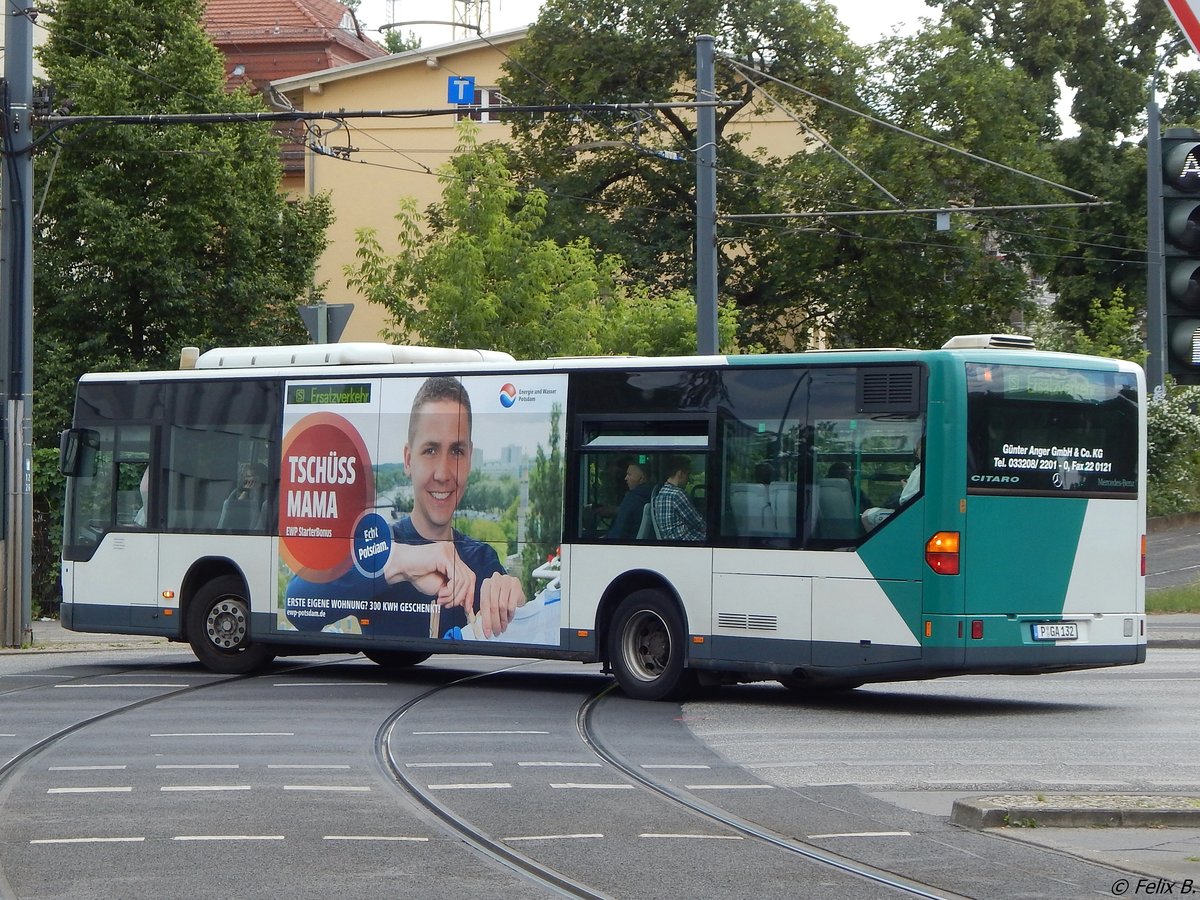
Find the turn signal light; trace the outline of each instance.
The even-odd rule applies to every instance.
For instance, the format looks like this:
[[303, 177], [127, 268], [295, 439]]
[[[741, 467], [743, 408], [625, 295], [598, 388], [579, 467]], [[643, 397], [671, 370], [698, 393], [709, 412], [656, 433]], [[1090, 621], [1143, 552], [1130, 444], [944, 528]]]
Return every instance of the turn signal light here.
[[1147, 538], [1144, 534], [1141, 536], [1140, 555], [1140, 574], [1144, 577], [1147, 573]]
[[958, 575], [960, 570], [959, 558], [960, 542], [960, 536], [958, 532], [941, 531], [934, 534], [927, 542], [925, 549], [925, 558], [927, 563], [935, 573], [943, 575]]

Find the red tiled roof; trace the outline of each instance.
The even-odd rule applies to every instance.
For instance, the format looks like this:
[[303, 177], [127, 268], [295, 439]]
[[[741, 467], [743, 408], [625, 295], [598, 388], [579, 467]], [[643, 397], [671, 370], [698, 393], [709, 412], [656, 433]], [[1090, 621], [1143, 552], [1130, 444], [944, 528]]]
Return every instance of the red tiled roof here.
[[275, 45], [337, 43], [363, 60], [385, 56], [388, 52], [364, 36], [351, 15], [348, 20], [353, 23], [350, 29], [340, 27], [350, 11], [337, 0], [208, 0], [202, 21], [204, 27], [218, 47], [231, 44], [270, 44]]

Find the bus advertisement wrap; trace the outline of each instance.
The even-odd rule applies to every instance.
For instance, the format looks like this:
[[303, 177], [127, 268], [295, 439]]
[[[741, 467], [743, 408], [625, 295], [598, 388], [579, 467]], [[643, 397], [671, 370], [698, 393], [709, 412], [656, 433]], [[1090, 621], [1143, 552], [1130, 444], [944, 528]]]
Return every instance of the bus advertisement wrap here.
[[494, 641], [559, 646], [562, 608], [556, 570], [546, 564], [560, 543], [563, 480], [560, 418], [567, 401], [565, 375], [524, 375], [409, 378], [288, 382], [285, 391], [279, 501], [280, 592], [275, 627], [278, 632], [301, 631], [369, 637]]

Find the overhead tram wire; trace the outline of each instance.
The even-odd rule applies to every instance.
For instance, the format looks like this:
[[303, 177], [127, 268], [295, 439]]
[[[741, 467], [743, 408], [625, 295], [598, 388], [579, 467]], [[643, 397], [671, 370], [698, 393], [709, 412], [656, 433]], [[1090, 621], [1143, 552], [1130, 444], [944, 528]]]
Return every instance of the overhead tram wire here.
[[751, 72], [797, 92], [811, 99], [864, 119], [872, 123], [935, 146], [964, 157], [1084, 198], [1093, 203], [1103, 202], [1096, 196], [1051, 180], [981, 156], [891, 123], [877, 117], [822, 96], [747, 65], [730, 56], [719, 56], [721, 60], [742, 73]]

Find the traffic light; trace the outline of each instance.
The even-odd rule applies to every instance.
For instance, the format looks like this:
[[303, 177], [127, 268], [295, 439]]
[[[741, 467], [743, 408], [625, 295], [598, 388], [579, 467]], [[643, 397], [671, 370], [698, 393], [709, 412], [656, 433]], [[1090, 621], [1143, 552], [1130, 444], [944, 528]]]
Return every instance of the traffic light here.
[[1163, 201], [1162, 205], [1165, 266], [1165, 337], [1166, 369], [1181, 384], [1200, 384], [1200, 131], [1188, 128], [1170, 128], [1162, 136]]

